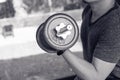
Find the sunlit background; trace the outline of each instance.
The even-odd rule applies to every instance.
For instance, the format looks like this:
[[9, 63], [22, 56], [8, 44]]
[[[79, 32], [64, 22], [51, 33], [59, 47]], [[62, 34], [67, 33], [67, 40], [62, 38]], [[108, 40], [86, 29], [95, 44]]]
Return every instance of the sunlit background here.
[[[81, 16], [83, 9], [85, 5], [82, 1], [83, 0], [0, 0], [0, 80], [51, 80], [58, 79], [70, 76], [74, 74], [62, 57], [59, 57], [51, 53], [47, 53], [40, 48], [37, 44], [36, 39], [36, 31], [40, 24], [44, 22], [50, 15], [57, 13], [64, 13], [68, 14], [74, 18], [77, 22], [80, 29], [81, 21]], [[82, 51], [81, 43], [79, 39], [76, 43], [71, 49], [73, 52], [77, 53]]]

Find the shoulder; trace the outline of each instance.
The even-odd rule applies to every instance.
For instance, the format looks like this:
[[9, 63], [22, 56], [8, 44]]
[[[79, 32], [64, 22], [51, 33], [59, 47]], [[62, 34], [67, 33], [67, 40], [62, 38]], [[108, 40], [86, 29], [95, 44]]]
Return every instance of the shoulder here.
[[120, 25], [120, 5], [116, 3], [115, 7], [114, 8], [110, 13], [108, 17], [111, 19], [109, 20], [114, 22], [112, 23], [119, 23]]
[[103, 23], [105, 28], [107, 28], [107, 30], [116, 30], [116, 28], [119, 32], [120, 30], [120, 6], [118, 4], [117, 6], [114, 10], [110, 11], [110, 13], [104, 18], [104, 22]]
[[82, 16], [82, 20], [84, 18], [90, 9], [90, 6], [88, 5], [87, 4], [83, 11]]

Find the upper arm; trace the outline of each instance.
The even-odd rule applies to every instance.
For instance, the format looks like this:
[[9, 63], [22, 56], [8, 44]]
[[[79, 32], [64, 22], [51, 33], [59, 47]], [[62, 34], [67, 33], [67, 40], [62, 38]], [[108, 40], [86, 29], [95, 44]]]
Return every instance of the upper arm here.
[[104, 79], [111, 73], [115, 66], [118, 62], [120, 59], [120, 25], [115, 19], [112, 24], [107, 26], [107, 28], [103, 31], [98, 40], [98, 42], [95, 48], [93, 55], [93, 61], [92, 61], [94, 66], [96, 69], [99, 75]]
[[116, 64], [117, 63], [113, 63], [107, 62], [95, 57], [93, 57], [93, 62], [92, 62], [95, 68], [97, 73], [97, 77], [101, 80], [105, 80], [112, 71], [114, 68]]

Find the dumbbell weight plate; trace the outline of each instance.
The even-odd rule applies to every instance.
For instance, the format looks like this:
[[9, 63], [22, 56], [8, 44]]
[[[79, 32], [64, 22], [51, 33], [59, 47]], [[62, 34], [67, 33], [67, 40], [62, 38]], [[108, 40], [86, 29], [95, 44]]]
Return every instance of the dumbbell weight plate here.
[[[77, 24], [75, 20], [70, 16], [66, 14], [62, 13], [58, 13], [56, 14], [55, 14], [51, 16], [46, 20], [45, 25], [44, 31], [45, 39], [48, 44], [49, 45], [54, 49], [60, 50], [64, 50], [69, 48], [73, 46], [76, 42], [78, 38], [79, 33], [79, 29]], [[54, 30], [57, 26], [61, 24], [62, 23], [65, 25], [71, 25], [73, 27], [71, 31], [71, 33], [69, 36], [68, 35], [66, 39], [61, 39], [57, 37], [56, 38], [56, 34]]]
[[37, 30], [36, 34], [36, 38], [37, 42], [40, 47], [41, 48], [45, 51], [51, 53], [53, 53], [57, 51], [51, 47], [47, 44], [45, 39], [44, 38], [44, 33], [43, 35], [44, 31], [44, 24], [45, 23], [41, 24]]

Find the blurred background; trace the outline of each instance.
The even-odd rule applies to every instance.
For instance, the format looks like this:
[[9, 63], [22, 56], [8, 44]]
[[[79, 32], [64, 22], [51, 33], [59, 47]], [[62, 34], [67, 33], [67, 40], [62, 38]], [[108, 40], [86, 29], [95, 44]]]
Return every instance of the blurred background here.
[[[85, 5], [82, 1], [83, 0], [0, 0], [0, 80], [72, 80], [69, 78], [74, 77], [75, 74], [67, 63], [66, 63], [62, 57], [58, 57], [55, 53], [47, 53], [40, 48], [37, 44], [36, 39], [36, 31], [40, 24], [44, 22], [49, 16], [54, 14], [57, 13], [65, 13], [73, 17], [77, 22], [80, 29], [81, 23], [81, 15]], [[82, 49], [80, 39], [76, 42], [76, 44], [70, 49], [75, 53], [73, 54], [77, 55], [82, 58], [82, 52], [81, 54]]]

